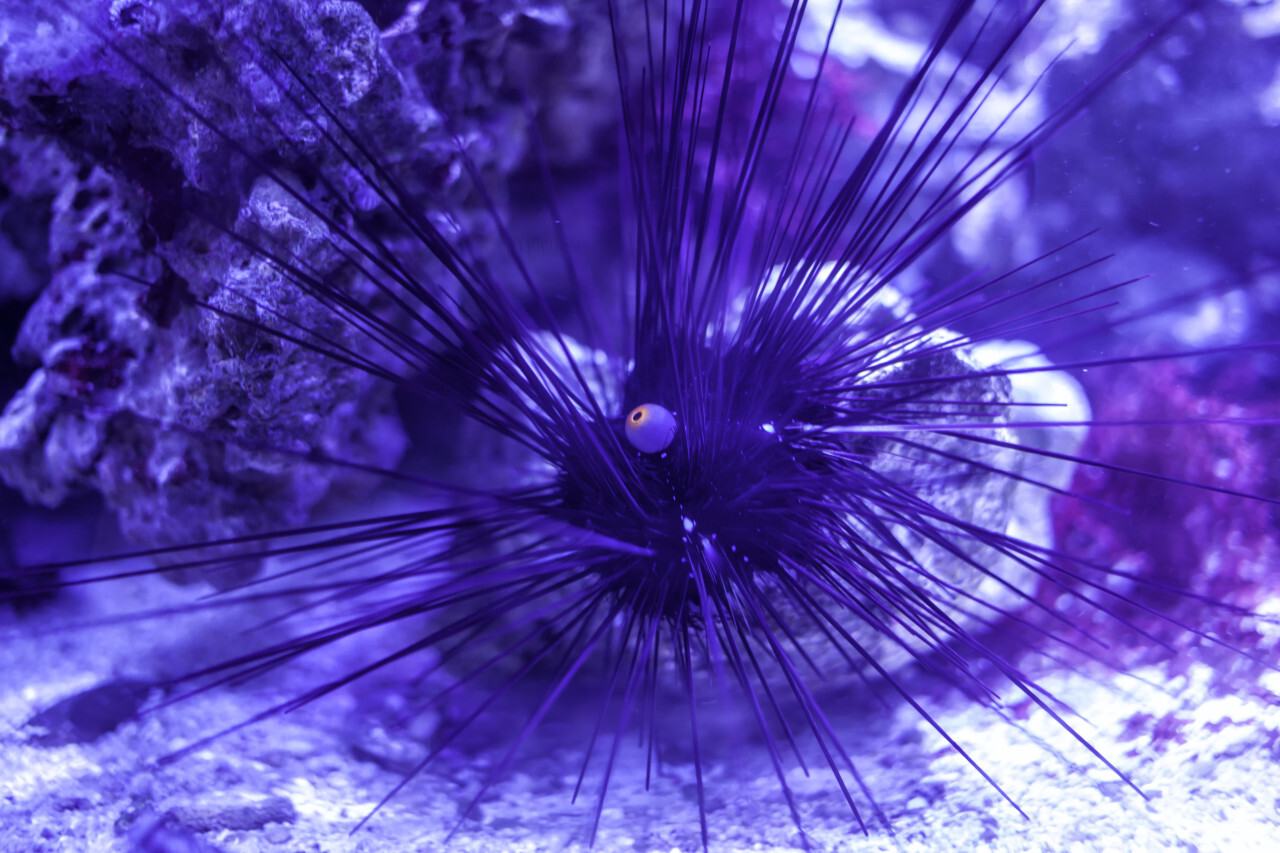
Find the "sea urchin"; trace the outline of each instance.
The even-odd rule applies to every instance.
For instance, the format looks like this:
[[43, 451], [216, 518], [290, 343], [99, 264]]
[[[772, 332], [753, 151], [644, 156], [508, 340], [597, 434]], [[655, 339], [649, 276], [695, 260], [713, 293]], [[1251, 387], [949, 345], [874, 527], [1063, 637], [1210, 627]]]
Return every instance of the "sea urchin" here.
[[[939, 689], [958, 689], [980, 706], [1034, 707], [1122, 781], [1129, 777], [1075, 728], [1067, 708], [1033, 678], [1043, 658], [1086, 667], [1120, 634], [1162, 643], [1170, 627], [1261, 666], [1270, 659], [1228, 629], [1253, 616], [1201, 592], [1054, 542], [1051, 499], [1122, 513], [1072, 482], [1077, 467], [1265, 505], [1274, 499], [1250, 490], [1134, 468], [1081, 449], [1087, 430], [1269, 424], [1237, 413], [1097, 419], [1072, 373], [1268, 349], [1247, 339], [1147, 352], [1117, 348], [1114, 282], [1068, 238], [1054, 250], [1012, 248], [1005, 268], [932, 282], [946, 238], [993, 203], [1052, 137], [1187, 13], [1170, 14], [1057, 101], [1044, 94], [1057, 57], [1029, 73], [1015, 62], [1043, 4], [951, 2], [894, 99], [878, 104], [844, 60], [859, 13], [805, 3], [611, 3], [479, 10], [460, 3], [377, 7], [385, 36], [354, 3], [224, 3], [211, 10], [176, 2], [113, 4], [109, 16], [68, 3], [31, 28], [57, 27], [61, 38], [143, 92], [136, 101], [82, 76], [50, 93], [50, 75], [34, 72], [12, 125], [59, 140], [95, 191], [67, 203], [80, 212], [107, 198], [127, 226], [61, 255], [101, 292], [98, 315], [59, 316], [63, 338], [40, 351], [45, 368], [6, 411], [10, 460], [71, 424], [93, 433], [92, 475], [150, 547], [63, 582], [93, 587], [161, 573], [217, 579], [223, 593], [128, 616], [174, 623], [243, 610], [265, 622], [245, 648], [192, 654], [181, 670], [131, 683], [123, 706], [178, 712], [215, 688], [286, 669], [295, 659], [391, 629], [355, 663], [339, 656], [277, 702], [157, 751], [191, 757], [228, 734], [411, 666], [395, 718], [438, 720], [381, 804], [443, 763], [461, 786], [446, 835], [463, 847], [467, 826], [538, 733], [558, 718], [579, 727], [571, 799], [594, 779], [590, 843], [638, 734], [637, 783], [685, 774], [701, 847], [713, 847], [712, 733], [736, 726], [771, 771], [798, 845], [836, 843], [811, 833], [795, 768], [817, 764], [860, 834], [893, 830], [850, 734], [849, 706], [870, 697], [911, 708], [1015, 810], [1019, 806], [928, 706]], [[574, 198], [572, 175], [610, 143], [553, 125], [571, 109], [535, 80], [501, 79], [488, 103], [449, 85], [488, 65], [466, 49], [487, 26], [503, 32], [509, 54], [589, 57], [592, 37], [607, 45], [621, 163], [624, 233], [603, 252], [560, 212]], [[398, 486], [393, 513], [307, 523], [313, 504], [374, 474]], [[462, 461], [436, 453], [393, 471], [403, 449], [389, 390], [424, 402], [423, 428], [455, 436]], [[441, 61], [397, 68], [406, 34], [438, 48]], [[543, 226], [516, 227], [523, 185], [544, 209]], [[1186, 601], [1231, 619], [1204, 631], [1176, 611]], [[210, 361], [237, 401], [201, 387]], [[120, 497], [141, 492], [165, 498], [160, 514]], [[106, 464], [113, 440], [134, 464]], [[449, 756], [483, 753], [465, 774]], [[1083, 327], [1114, 349], [1091, 353]], [[351, 435], [376, 422], [385, 441]], [[160, 377], [161, 394], [141, 394], [148, 375]], [[294, 403], [321, 399], [324, 417]]]

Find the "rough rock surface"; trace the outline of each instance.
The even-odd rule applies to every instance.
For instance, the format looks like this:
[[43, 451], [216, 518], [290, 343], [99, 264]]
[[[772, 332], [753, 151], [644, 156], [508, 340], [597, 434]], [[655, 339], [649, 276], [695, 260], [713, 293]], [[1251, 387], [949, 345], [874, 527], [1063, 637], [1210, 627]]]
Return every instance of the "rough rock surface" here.
[[[43, 285], [13, 347], [14, 358], [36, 370], [0, 416], [0, 476], [30, 501], [52, 506], [85, 489], [101, 493], [131, 540], [160, 545], [219, 538], [302, 524], [331, 491], [359, 484], [349, 469], [300, 464], [294, 454], [315, 453], [360, 464], [394, 468], [407, 443], [386, 384], [216, 311], [244, 314], [271, 328], [325, 334], [333, 344], [391, 359], [334, 318], [253, 245], [305, 262], [293, 269], [378, 306], [374, 284], [353, 268], [346, 232], [381, 239], [432, 286], [441, 287], [422, 248], [373, 222], [384, 204], [324, 136], [337, 130], [316, 108], [317, 98], [378, 147], [378, 154], [430, 216], [446, 201], [457, 236], [485, 239], [466, 216], [479, 205], [463, 177], [459, 139], [474, 169], [499, 181], [529, 156], [528, 114], [560, 129], [541, 143], [550, 163], [580, 161], [614, 117], [599, 19], [563, 5], [489, 4], [479, 12], [459, 3], [373, 4], [387, 34], [354, 2], [138, 2], [71, 4], [77, 16], [9, 1], [0, 19], [5, 53], [0, 103], [7, 129], [1, 159], [7, 193], [0, 257], [12, 257], [0, 297], [28, 298]], [[537, 80], [540, 86], [517, 98], [514, 81]], [[262, 176], [269, 169], [289, 183], [296, 196]], [[267, 53], [253, 36], [270, 31], [275, 53]]]

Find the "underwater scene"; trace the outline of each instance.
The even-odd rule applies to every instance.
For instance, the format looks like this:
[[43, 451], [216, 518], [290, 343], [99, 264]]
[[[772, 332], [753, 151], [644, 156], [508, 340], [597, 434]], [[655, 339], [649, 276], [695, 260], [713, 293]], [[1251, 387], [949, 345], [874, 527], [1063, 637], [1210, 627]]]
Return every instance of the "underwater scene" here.
[[1247, 0], [52, 0], [0, 3], [0, 851], [626, 851], [1275, 850], [1280, 821], [1280, 4]]

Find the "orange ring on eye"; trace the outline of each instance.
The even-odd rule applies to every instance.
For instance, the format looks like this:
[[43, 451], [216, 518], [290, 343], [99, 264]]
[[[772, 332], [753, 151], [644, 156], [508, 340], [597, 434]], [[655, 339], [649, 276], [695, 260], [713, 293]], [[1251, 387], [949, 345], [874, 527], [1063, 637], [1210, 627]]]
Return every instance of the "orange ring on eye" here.
[[625, 428], [627, 440], [640, 452], [648, 454], [657, 454], [667, 449], [673, 441], [678, 427], [674, 414], [662, 406], [652, 403], [645, 403], [634, 408], [626, 417]]

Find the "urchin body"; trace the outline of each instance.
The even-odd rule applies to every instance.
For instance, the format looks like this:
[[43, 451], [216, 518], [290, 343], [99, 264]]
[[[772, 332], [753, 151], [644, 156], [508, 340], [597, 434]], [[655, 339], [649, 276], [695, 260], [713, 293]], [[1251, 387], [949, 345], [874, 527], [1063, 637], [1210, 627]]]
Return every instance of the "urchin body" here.
[[[960, 533], [964, 525], [1004, 535], [1016, 514], [1011, 498], [1026, 463], [1013, 436], [998, 426], [1007, 419], [1011, 385], [1005, 376], [983, 374], [961, 337], [940, 328], [918, 342], [901, 330], [913, 320], [906, 300], [893, 292], [821, 336], [821, 349], [782, 365], [773, 349], [738, 338], [718, 341], [713, 329], [688, 329], [679, 349], [697, 352], [685, 391], [677, 378], [654, 369], [621, 378], [624, 393], [595, 391], [605, 401], [649, 392], [679, 408], [641, 402], [623, 420], [624, 443], [593, 433], [591, 441], [572, 442], [547, 460], [557, 486], [552, 503], [578, 526], [636, 546], [639, 552], [600, 569], [614, 597], [658, 620], [678, 643], [705, 629], [703, 618], [742, 620], [754, 642], [758, 631], [779, 631], [803, 641], [804, 652], [847, 677], [866, 667], [865, 654], [891, 670], [930, 644], [888, 623], [874, 624], [866, 616], [911, 607], [912, 588], [943, 608], [1000, 572], [1018, 576], [996, 550]], [[975, 446], [960, 434], [895, 437], [891, 422], [909, 412], [915, 423], [930, 422], [940, 429], [984, 426], [1007, 446]], [[835, 613], [841, 630], [854, 634], [858, 648], [839, 649], [846, 642], [828, 635], [792, 594], [798, 581]], [[798, 331], [783, 326], [770, 342], [781, 347]], [[615, 418], [606, 405], [606, 429], [616, 436]], [[915, 514], [923, 506], [938, 516], [926, 522]], [[1034, 517], [1038, 510], [1023, 506], [1023, 518]]]

